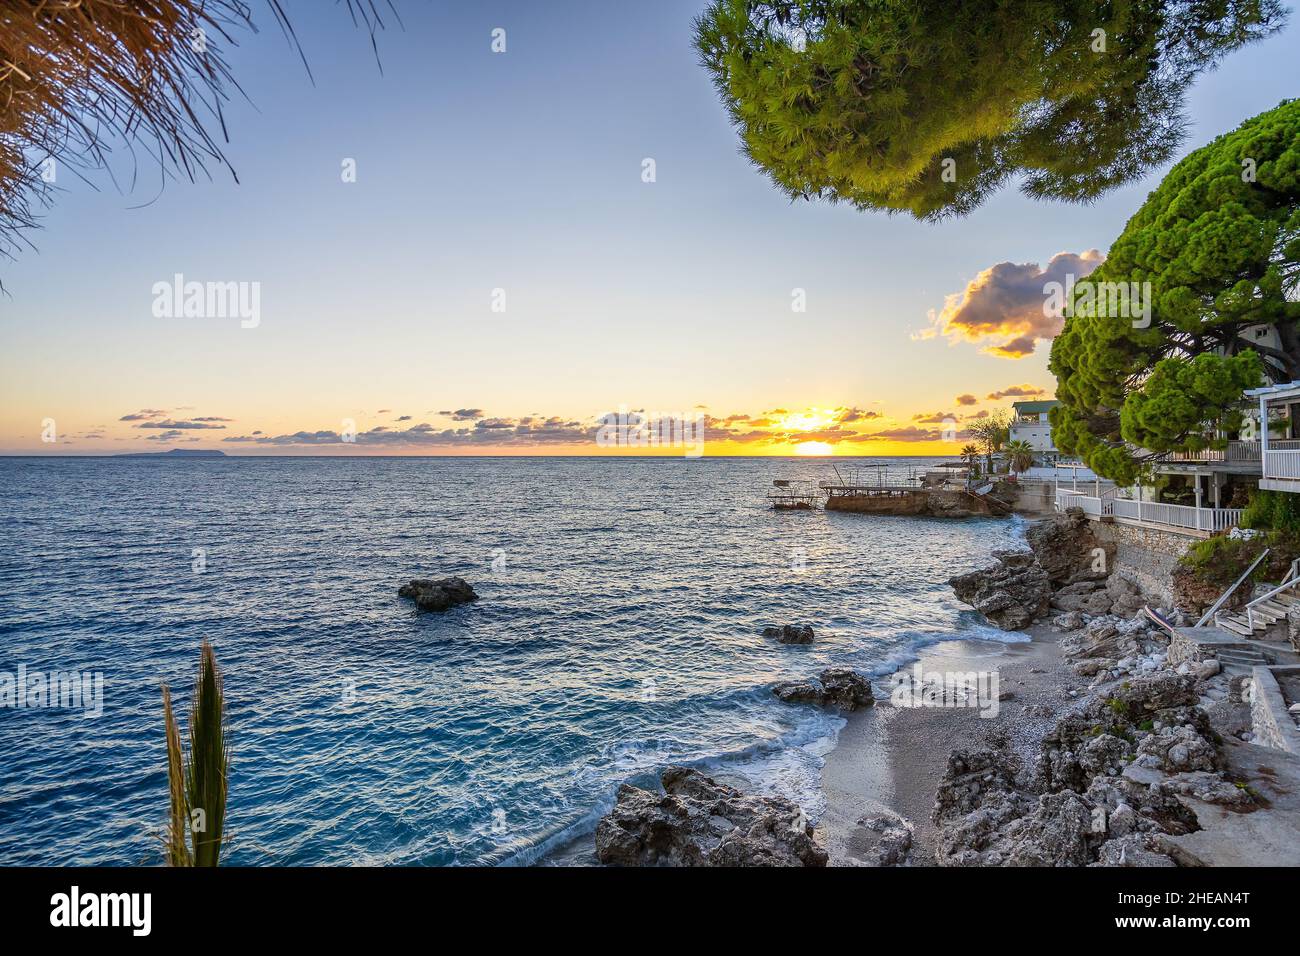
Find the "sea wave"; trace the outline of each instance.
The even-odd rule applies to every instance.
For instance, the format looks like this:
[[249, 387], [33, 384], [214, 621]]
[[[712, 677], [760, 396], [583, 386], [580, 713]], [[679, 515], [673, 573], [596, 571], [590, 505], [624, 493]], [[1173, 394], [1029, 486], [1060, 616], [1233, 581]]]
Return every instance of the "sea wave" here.
[[[167, 800], [158, 684], [168, 681], [183, 715], [200, 641], [212, 641], [225, 676], [232, 753], [227, 861], [237, 864], [481, 864], [545, 862], [591, 828], [625, 780], [650, 781], [668, 762], [698, 766], [759, 791], [785, 794], [818, 815], [820, 765], [840, 718], [773, 699], [770, 684], [844, 664], [880, 679], [940, 640], [1027, 640], [992, 628], [956, 604], [943, 581], [1023, 537], [1019, 519], [944, 520], [773, 512], [762, 497], [775, 478], [819, 478], [826, 465], [801, 460], [463, 459], [228, 459], [173, 462], [101, 459], [6, 459], [0, 465], [8, 506], [0, 521], [11, 547], [0, 553], [0, 669], [73, 667], [105, 674], [104, 713], [98, 718], [55, 708], [0, 713], [0, 864], [132, 864], [155, 859]], [[419, 614], [395, 592], [410, 577], [460, 574], [473, 582], [482, 600], [442, 615]], [[763, 625], [808, 622], [818, 633], [811, 646], [785, 646], [761, 635]]]

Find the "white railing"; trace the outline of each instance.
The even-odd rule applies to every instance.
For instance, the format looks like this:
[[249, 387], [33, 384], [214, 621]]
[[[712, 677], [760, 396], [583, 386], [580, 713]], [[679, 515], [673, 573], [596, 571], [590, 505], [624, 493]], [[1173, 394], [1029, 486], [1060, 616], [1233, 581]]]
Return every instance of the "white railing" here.
[[1237, 525], [1242, 515], [1242, 509], [1205, 508], [1156, 502], [1149, 502], [1127, 499], [1115, 499], [1110, 512], [1117, 518], [1123, 518], [1142, 523], [1150, 523], [1210, 532], [1225, 531]]
[[1227, 454], [1227, 461], [1259, 462], [1261, 457], [1261, 441], [1232, 441], [1228, 443]]
[[[1282, 592], [1294, 589], [1300, 582], [1298, 575], [1300, 571], [1300, 559], [1296, 559], [1291, 564], [1288, 573], [1280, 584], [1249, 602], [1245, 609], [1248, 625], [1253, 633], [1256, 626], [1255, 617], [1256, 609], [1263, 610], [1260, 606]], [[1271, 619], [1266, 617], [1265, 622]], [[1216, 625], [1218, 620], [1216, 615]]]
[[1142, 501], [1116, 497], [1105, 492], [1101, 496], [1087, 495], [1061, 489], [1056, 496], [1056, 510], [1061, 512], [1073, 507], [1079, 508], [1090, 517], [1098, 518], [1110, 516], [1121, 520], [1145, 524], [1153, 524], [1209, 532], [1222, 532], [1236, 526], [1241, 519], [1242, 509], [1207, 508]]
[[1056, 503], [1056, 509], [1063, 512], [1069, 508], [1075, 507], [1079, 508], [1086, 514], [1093, 517], [1099, 517], [1111, 514], [1110, 506], [1115, 499], [1103, 493], [1100, 497], [1060, 489], [1057, 494]]
[[1056, 496], [1056, 511], [1063, 512], [1072, 507], [1081, 507], [1081, 500], [1087, 496], [1077, 492], [1058, 490]]
[[1204, 449], [1197, 451], [1177, 451], [1157, 456], [1157, 461], [1170, 463], [1189, 462], [1227, 462], [1248, 463], [1260, 461], [1261, 445], [1258, 441], [1234, 441], [1227, 442], [1227, 449]]
[[1263, 474], [1264, 478], [1300, 479], [1300, 449], [1275, 450], [1270, 442], [1270, 447], [1265, 456]]
[[[1225, 591], [1197, 622], [1196, 628], [1204, 627], [1212, 617], [1218, 625], [1217, 614], [1220, 608], [1242, 584], [1248, 579], [1255, 569], [1270, 553], [1270, 549], [1266, 548], [1239, 577], [1230, 588]], [[1291, 573], [1288, 578], [1294, 577], [1296, 569], [1296, 562], [1293, 562]]]

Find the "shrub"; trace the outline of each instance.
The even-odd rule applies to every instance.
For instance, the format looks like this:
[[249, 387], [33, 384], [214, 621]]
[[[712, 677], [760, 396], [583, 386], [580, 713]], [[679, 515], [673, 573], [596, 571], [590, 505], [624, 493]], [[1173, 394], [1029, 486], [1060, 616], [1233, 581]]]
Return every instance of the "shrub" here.
[[1300, 504], [1291, 493], [1262, 490], [1256, 490], [1242, 515], [1241, 526], [1249, 528], [1296, 533], [1300, 533]]

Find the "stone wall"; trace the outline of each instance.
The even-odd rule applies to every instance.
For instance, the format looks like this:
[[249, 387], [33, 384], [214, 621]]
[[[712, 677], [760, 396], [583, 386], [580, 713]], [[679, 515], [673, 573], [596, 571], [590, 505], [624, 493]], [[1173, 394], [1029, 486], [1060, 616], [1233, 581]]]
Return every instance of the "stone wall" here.
[[825, 510], [892, 515], [922, 515], [926, 513], [927, 497], [925, 492], [917, 491], [909, 494], [881, 495], [840, 495], [828, 497], [825, 503]]
[[1251, 696], [1251, 706], [1253, 743], [1300, 754], [1300, 734], [1287, 711], [1287, 707], [1278, 684], [1269, 668], [1257, 666], [1252, 669], [1253, 686]]
[[1217, 658], [1217, 654], [1213, 645], [1198, 641], [1186, 635], [1183, 628], [1177, 628], [1170, 642], [1166, 659], [1167, 665], [1175, 668], [1183, 663], [1194, 663]]
[[839, 495], [827, 498], [825, 506], [827, 511], [843, 511], [861, 513], [897, 515], [924, 515], [944, 517], [962, 517], [995, 514], [994, 510], [986, 499], [959, 491], [917, 489], [906, 493], [887, 495]]
[[1164, 530], [1117, 523], [1091, 521], [1095, 536], [1103, 543], [1115, 545], [1116, 552], [1114, 573], [1132, 582], [1148, 597], [1165, 607], [1172, 607], [1176, 604], [1172, 584], [1172, 574], [1180, 558], [1196, 539]]
[[1002, 482], [999, 486], [999, 494], [1004, 494], [1008, 488], [1014, 488], [1015, 496], [1013, 503], [1016, 511], [1034, 515], [1053, 513], [1055, 509], [1055, 486], [1050, 482], [1033, 482], [1028, 481], [1019, 483]]

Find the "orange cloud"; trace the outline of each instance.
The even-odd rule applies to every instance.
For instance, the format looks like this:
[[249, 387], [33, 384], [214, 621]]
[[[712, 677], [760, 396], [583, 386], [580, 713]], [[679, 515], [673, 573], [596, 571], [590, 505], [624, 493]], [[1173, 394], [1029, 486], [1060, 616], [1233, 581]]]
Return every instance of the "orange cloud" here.
[[1000, 400], [1011, 397], [1018, 398], [1034, 398], [1046, 394], [1046, 389], [1026, 383], [1018, 385], [1009, 386], [1001, 390], [989, 393], [987, 397], [988, 400]]
[[945, 337], [952, 344], [963, 341], [979, 345], [987, 353], [1010, 359], [1022, 358], [1034, 352], [1039, 342], [1052, 340], [1060, 331], [1064, 321], [1057, 312], [1046, 307], [1049, 297], [1046, 287], [1049, 283], [1066, 284], [1089, 274], [1105, 260], [1098, 250], [1092, 249], [1079, 254], [1063, 252], [1052, 257], [1045, 269], [1034, 263], [1002, 262], [980, 272], [962, 292], [946, 296], [944, 308], [937, 314], [930, 312], [930, 326], [913, 337], [923, 339]]

